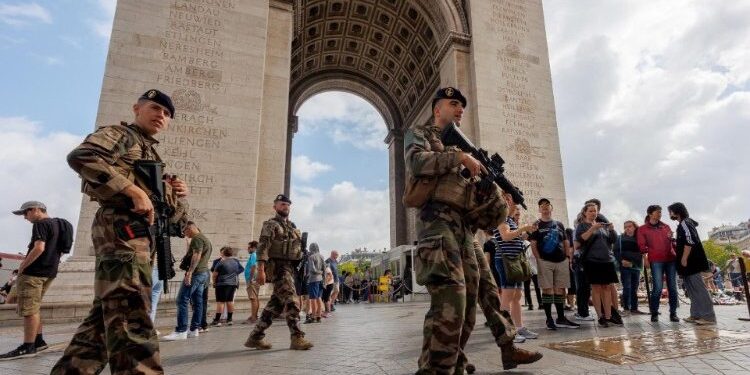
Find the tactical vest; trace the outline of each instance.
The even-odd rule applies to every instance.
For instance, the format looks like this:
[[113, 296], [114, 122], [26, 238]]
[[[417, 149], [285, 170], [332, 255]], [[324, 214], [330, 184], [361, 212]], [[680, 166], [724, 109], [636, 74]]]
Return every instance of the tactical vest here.
[[270, 240], [270, 245], [268, 251], [268, 257], [272, 259], [280, 259], [294, 261], [298, 261], [302, 259], [301, 238], [301, 233], [299, 229], [295, 228], [293, 224], [287, 224], [275, 218], [271, 220], [274, 221], [281, 227], [283, 231], [280, 235], [276, 233], [274, 235]]

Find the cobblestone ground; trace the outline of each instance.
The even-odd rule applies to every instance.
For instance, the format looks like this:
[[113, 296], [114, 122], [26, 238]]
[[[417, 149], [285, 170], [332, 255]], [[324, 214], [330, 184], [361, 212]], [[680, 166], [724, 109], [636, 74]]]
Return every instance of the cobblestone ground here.
[[[405, 374], [414, 373], [421, 343], [421, 327], [427, 303], [408, 303], [403, 304], [368, 304], [340, 305], [334, 315], [320, 324], [302, 325], [309, 339], [315, 343], [315, 348], [306, 352], [290, 351], [288, 331], [283, 321], [277, 321], [268, 331], [268, 338], [275, 347], [268, 351], [246, 350], [242, 345], [252, 327], [239, 324], [229, 327], [214, 328], [199, 337], [180, 342], [167, 342], [160, 345], [166, 374]], [[750, 346], [740, 348], [635, 365], [615, 365], [540, 347], [544, 343], [568, 341], [628, 334], [632, 335], [675, 329], [693, 329], [686, 323], [669, 323], [664, 315], [659, 323], [650, 323], [648, 316], [625, 317], [625, 327], [598, 328], [591, 322], [584, 322], [581, 329], [550, 331], [544, 330], [544, 312], [536, 310], [524, 312], [527, 327], [540, 333], [539, 340], [529, 340], [520, 346], [543, 351], [544, 359], [534, 364], [507, 373], [553, 374], [750, 374]], [[45, 327], [45, 337], [52, 347], [36, 357], [11, 361], [0, 362], [0, 374], [47, 374], [69, 340], [75, 326], [68, 324]], [[467, 351], [479, 374], [493, 374], [502, 372], [499, 352], [488, 329], [483, 326], [484, 317], [477, 318], [477, 326], [469, 342]], [[746, 306], [716, 306], [719, 319], [718, 329], [750, 331], [750, 323], [737, 320], [737, 316], [747, 316]], [[15, 348], [22, 338], [21, 328], [2, 328], [0, 332], [0, 350], [5, 351]], [[171, 331], [166, 318], [159, 322], [162, 335]], [[237, 320], [247, 315], [238, 311]], [[684, 317], [688, 310], [684, 308], [680, 312]]]

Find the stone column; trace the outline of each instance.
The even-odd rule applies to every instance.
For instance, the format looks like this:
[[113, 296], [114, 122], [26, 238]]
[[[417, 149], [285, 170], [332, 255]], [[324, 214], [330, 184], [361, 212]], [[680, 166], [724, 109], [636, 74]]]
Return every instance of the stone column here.
[[[257, 166], [258, 179], [255, 188], [255, 210], [252, 237], [257, 239], [263, 222], [273, 215], [272, 203], [275, 196], [288, 190], [288, 173], [291, 151], [291, 147], [288, 116], [291, 50], [293, 19], [292, 5], [284, 1], [271, 1], [268, 16], [267, 36], [265, 43], [266, 54], [264, 68], [262, 105], [261, 114], [261, 128], [257, 145], [259, 150], [259, 162]], [[243, 238], [245, 243], [252, 238]]]
[[294, 135], [298, 131], [299, 123], [298, 121], [299, 119], [297, 115], [290, 115], [288, 124], [287, 133], [286, 165], [285, 166], [285, 176], [284, 193], [289, 196], [290, 194], [291, 166], [292, 162], [293, 140]]
[[405, 175], [404, 146], [403, 131], [399, 129], [391, 129], [385, 141], [388, 144], [390, 165], [389, 171], [390, 189], [390, 226], [391, 248], [408, 243], [407, 228], [407, 211], [402, 202], [405, 184]]
[[470, 1], [468, 7], [471, 21], [472, 37], [469, 75], [474, 99], [471, 109], [477, 131], [476, 139], [481, 146], [498, 153], [506, 160], [506, 176], [523, 191], [530, 210], [523, 213], [525, 221], [536, 217], [536, 201], [541, 197], [549, 198], [555, 206], [554, 218], [567, 224], [568, 219], [559, 142], [543, 12], [541, 0], [497, 0], [493, 1]]

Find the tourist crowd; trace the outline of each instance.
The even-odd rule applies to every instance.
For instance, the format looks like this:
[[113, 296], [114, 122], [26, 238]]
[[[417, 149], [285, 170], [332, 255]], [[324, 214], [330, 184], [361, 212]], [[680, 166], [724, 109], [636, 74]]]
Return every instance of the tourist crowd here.
[[[676, 234], [662, 219], [662, 208], [657, 205], [647, 206], [645, 218], [640, 224], [634, 220], [625, 220], [619, 232], [603, 213], [600, 200], [592, 199], [584, 203], [572, 228], [566, 228], [560, 221], [554, 220], [552, 201], [544, 198], [538, 201], [539, 218], [528, 224], [520, 224], [520, 211], [510, 197], [506, 197], [509, 208], [508, 220], [490, 233], [484, 245], [485, 256], [493, 268], [493, 276], [500, 289], [502, 309], [509, 312], [518, 329], [517, 343], [540, 336], [525, 325], [522, 307], [534, 310], [534, 299], [546, 316], [546, 330], [577, 329], [584, 322], [595, 322], [602, 327], [624, 324], [623, 317], [648, 314], [652, 322], [659, 322], [662, 297], [666, 295], [669, 322], [678, 322], [678, 292], [690, 301], [689, 314], [681, 320], [698, 325], [714, 325], [716, 320], [711, 292], [723, 286], [722, 270], [708, 260], [696, 228], [698, 224], [690, 215], [684, 204], [678, 202], [667, 206], [668, 216], [676, 225]], [[735, 292], [741, 290], [739, 258], [734, 254], [724, 267]], [[640, 296], [647, 301], [647, 312], [638, 307]], [[571, 321], [566, 315], [566, 311], [573, 312]], [[596, 318], [591, 315], [590, 306], [595, 310]]]

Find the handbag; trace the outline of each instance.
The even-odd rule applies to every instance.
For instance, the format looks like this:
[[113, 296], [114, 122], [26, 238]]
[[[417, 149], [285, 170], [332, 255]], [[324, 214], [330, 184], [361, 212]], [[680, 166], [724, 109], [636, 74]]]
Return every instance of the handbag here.
[[501, 254], [503, 268], [507, 281], [514, 283], [518, 283], [528, 281], [531, 277], [531, 268], [528, 260], [522, 252], [517, 256], [512, 256], [504, 254]]
[[183, 270], [184, 271], [188, 271], [190, 266], [192, 257], [192, 253], [188, 252], [182, 259], [179, 265], [179, 269]]

